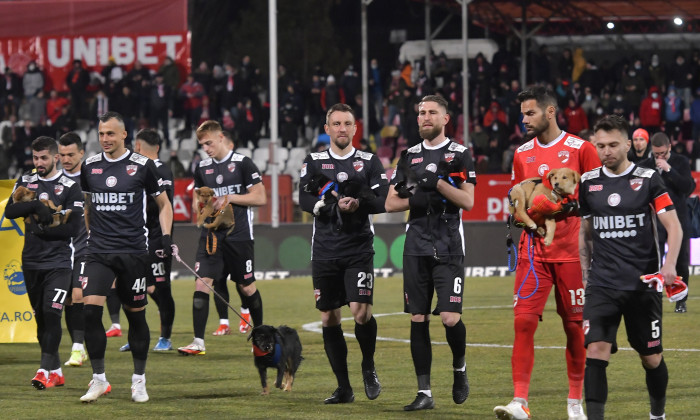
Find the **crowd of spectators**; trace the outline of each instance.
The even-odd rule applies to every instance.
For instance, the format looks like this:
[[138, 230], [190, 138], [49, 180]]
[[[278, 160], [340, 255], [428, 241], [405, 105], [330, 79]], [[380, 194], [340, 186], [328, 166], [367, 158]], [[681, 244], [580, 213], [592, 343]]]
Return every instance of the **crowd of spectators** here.
[[[137, 62], [127, 70], [112, 60], [98, 74], [76, 59], [66, 78], [67, 92], [58, 92], [45, 84], [46, 76], [35, 62], [30, 62], [21, 76], [6, 68], [0, 77], [0, 177], [14, 176], [7, 169], [27, 170], [33, 167], [29, 145], [39, 135], [59, 136], [76, 128], [79, 119], [94, 124], [98, 115], [110, 110], [123, 114], [130, 135], [140, 128], [150, 126], [161, 130], [168, 150], [175, 156], [178, 141], [192, 136], [192, 130], [203, 120], [216, 119], [232, 134], [237, 146], [256, 148], [261, 137], [269, 137], [269, 91], [259, 70], [246, 55], [239, 63], [210, 64], [201, 61], [190, 74], [184, 75], [171, 58], [166, 58], [155, 72]], [[582, 49], [566, 49], [554, 56], [543, 46], [528, 56], [528, 83], [549, 86], [559, 98], [558, 125], [569, 132], [586, 138], [597, 120], [608, 114], [619, 114], [628, 119], [633, 130], [640, 127], [650, 132], [665, 131], [673, 141], [674, 149], [694, 160], [700, 156], [700, 51], [678, 52], [672, 60], [662, 61], [656, 53], [600, 63], [586, 58]], [[464, 129], [461, 61], [450, 60], [443, 54], [432, 56], [429, 76], [423, 61], [398, 63], [392, 70], [382, 69], [376, 59], [371, 60], [367, 75], [369, 86], [369, 121], [359, 121], [358, 134], [353, 141], [356, 147], [382, 152], [382, 160], [388, 168], [402, 150], [420, 141], [416, 123], [418, 100], [427, 94], [441, 94], [448, 100], [451, 119], [446, 128], [447, 135], [460, 141]], [[518, 80], [519, 60], [511, 53], [501, 48], [489, 61], [481, 52], [469, 62], [468, 80], [470, 96], [468, 127], [479, 173], [510, 172], [513, 152], [522, 142], [523, 131], [517, 94], [522, 89]], [[279, 101], [279, 137], [284, 147], [312, 147], [323, 130], [326, 108], [339, 101], [351, 105], [359, 119], [362, 115], [362, 81], [359, 72], [350, 64], [342, 74], [329, 74], [319, 65], [308, 80], [301, 80], [280, 64], [278, 71]], [[173, 117], [184, 124], [184, 128], [171, 132]], [[370, 135], [368, 139], [361, 139], [362, 128], [367, 123]]]

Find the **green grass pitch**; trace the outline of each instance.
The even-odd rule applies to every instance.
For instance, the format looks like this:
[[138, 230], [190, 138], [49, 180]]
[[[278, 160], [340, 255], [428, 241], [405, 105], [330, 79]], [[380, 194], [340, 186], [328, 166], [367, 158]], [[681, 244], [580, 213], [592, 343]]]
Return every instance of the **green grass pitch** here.
[[[493, 418], [492, 407], [509, 402], [512, 396], [510, 361], [512, 338], [512, 278], [470, 278], [466, 280], [463, 318], [467, 331], [467, 366], [472, 394], [462, 406], [451, 401], [451, 356], [439, 318], [433, 317], [431, 336], [433, 343], [432, 388], [437, 407], [427, 412], [405, 413], [401, 408], [412, 401], [417, 390], [409, 346], [409, 316], [402, 313], [403, 305], [401, 277], [376, 279], [374, 305], [380, 339], [377, 345], [376, 364], [383, 391], [376, 401], [368, 401], [364, 395], [360, 369], [361, 356], [356, 340], [347, 336], [350, 374], [356, 397], [355, 403], [337, 406], [326, 406], [321, 403], [337, 386], [324, 352], [321, 334], [311, 330], [321, 318], [315, 309], [311, 279], [306, 278], [257, 282], [263, 298], [266, 324], [286, 324], [299, 330], [305, 358], [290, 394], [274, 388], [269, 396], [261, 396], [259, 379], [246, 336], [236, 332], [229, 336], [214, 337], [209, 334], [217, 327], [218, 318], [212, 303], [207, 331], [205, 356], [185, 357], [174, 351], [167, 353], [149, 353], [147, 372], [148, 403], [136, 405], [130, 398], [131, 356], [117, 351], [127, 338], [108, 338], [106, 361], [107, 377], [114, 391], [88, 406], [78, 402], [91, 378], [90, 364], [77, 368], [64, 368], [65, 387], [37, 391], [30, 384], [40, 358], [38, 344], [0, 344], [0, 411], [4, 419], [45, 418], [235, 418], [266, 419], [270, 418], [329, 419], [345, 416], [367, 419], [389, 419], [398, 418], [483, 419]], [[675, 314], [671, 303], [664, 301], [664, 348], [670, 375], [666, 412], [670, 419], [700, 419], [700, 300], [690, 297], [688, 314]], [[567, 390], [564, 348], [565, 337], [551, 297], [536, 335], [536, 358], [530, 394], [530, 405], [534, 419], [565, 419]], [[608, 371], [609, 397], [606, 413], [609, 419], [648, 419], [648, 401], [643, 370], [636, 354], [628, 349], [613, 355]], [[175, 347], [189, 344], [192, 338], [191, 301], [193, 280], [176, 280], [173, 284], [176, 308], [173, 342]], [[147, 311], [153, 347], [158, 336], [157, 308], [151, 301]], [[65, 329], [61, 349], [62, 362], [68, 359], [70, 347], [69, 337]], [[354, 332], [353, 321], [343, 321], [345, 334]], [[629, 347], [622, 327], [618, 341], [623, 348]], [[233, 293], [233, 307], [239, 308], [238, 297]], [[237, 325], [235, 314], [230, 313], [231, 323]], [[122, 313], [123, 328], [129, 328]], [[349, 310], [344, 309], [343, 315], [349, 317]]]

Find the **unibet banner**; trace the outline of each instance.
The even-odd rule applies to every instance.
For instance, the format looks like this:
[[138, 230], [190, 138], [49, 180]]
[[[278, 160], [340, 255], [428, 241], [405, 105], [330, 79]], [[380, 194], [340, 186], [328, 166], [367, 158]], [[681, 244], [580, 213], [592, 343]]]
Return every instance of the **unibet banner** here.
[[0, 230], [0, 243], [4, 244], [0, 252], [0, 267], [3, 271], [3, 278], [0, 284], [0, 343], [36, 342], [36, 325], [33, 312], [28, 298], [22, 269], [21, 256], [24, 243], [24, 223], [22, 219], [11, 220], [4, 217], [5, 207], [14, 185], [15, 180], [0, 180], [0, 213], [1, 217]]

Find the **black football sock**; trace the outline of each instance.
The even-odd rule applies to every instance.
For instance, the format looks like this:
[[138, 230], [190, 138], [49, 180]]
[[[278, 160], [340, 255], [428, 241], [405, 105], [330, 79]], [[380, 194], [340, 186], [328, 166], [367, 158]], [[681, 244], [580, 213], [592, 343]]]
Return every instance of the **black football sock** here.
[[160, 315], [161, 337], [168, 339], [170, 339], [172, 332], [172, 328], [174, 320], [175, 310], [175, 306], [170, 285], [168, 284], [156, 288], [154, 295], [157, 296], [158, 302], [158, 306]]
[[659, 366], [654, 369], [649, 369], [645, 367], [646, 375], [646, 382], [650, 400], [651, 414], [657, 416], [663, 415], [665, 411], [666, 393], [668, 382], [668, 370], [663, 357]]
[[377, 328], [376, 320], [373, 316], [363, 325], [355, 323], [355, 334], [361, 350], [363, 358], [362, 361], [362, 371], [374, 369], [374, 355], [376, 346]]
[[446, 339], [452, 351], [453, 357], [453, 369], [462, 369], [465, 365], [466, 330], [466, 329], [461, 319], [452, 327], [445, 326], [446, 335]]
[[61, 313], [49, 312], [43, 313], [44, 325], [43, 337], [41, 345], [41, 357], [40, 368], [48, 370], [57, 369], [60, 365], [56, 367], [57, 354], [62, 335], [61, 322]]
[[129, 322], [128, 340], [133, 359], [134, 367], [134, 373], [140, 375], [145, 373], [145, 366], [150, 343], [150, 333], [146, 318], [146, 310], [133, 312], [125, 311], [126, 316]]
[[254, 326], [258, 326], [263, 324], [263, 305], [261, 297], [259, 290], [255, 290], [257, 291], [246, 299], [247, 307], [249, 308], [252, 322]]
[[111, 322], [114, 324], [120, 324], [120, 315], [121, 303], [119, 298], [116, 292], [116, 289], [111, 289], [106, 299], [108, 309]]
[[85, 328], [85, 320], [83, 312], [84, 308], [84, 303], [74, 303], [66, 308], [67, 314], [66, 319], [68, 325], [68, 320], [70, 317], [70, 324], [69, 331], [71, 334], [72, 343], [78, 343], [82, 344], [84, 342]]
[[193, 298], [193, 318], [194, 334], [195, 338], [204, 339], [205, 330], [209, 311], [209, 296], [207, 293], [195, 290]]
[[589, 420], [600, 420], [604, 419], [605, 404], [608, 396], [608, 387], [606, 373], [607, 361], [597, 359], [587, 358], [584, 379], [585, 398], [587, 413]]
[[66, 327], [68, 331], [71, 338], [71, 342], [75, 343], [73, 329], [74, 331], [73, 321], [73, 317], [72, 315], [75, 303], [71, 305], [66, 305], [64, 309], [65, 315]]
[[227, 279], [226, 278], [222, 279], [218, 279], [214, 281], [214, 289], [224, 300], [218, 297], [214, 296], [214, 301], [217, 313], [220, 319], [228, 319], [229, 316], [228, 311], [228, 304], [230, 300], [229, 290], [227, 284]]
[[347, 360], [347, 346], [341, 325], [322, 327], [323, 334], [324, 348], [335, 376], [336, 376], [339, 387], [347, 389], [351, 388], [348, 375]]
[[104, 327], [102, 322], [103, 308], [101, 305], [92, 305], [84, 304], [85, 330], [85, 342], [91, 363], [92, 367], [93, 373], [100, 374], [105, 372], [104, 365], [104, 359], [107, 340]]
[[429, 322], [415, 322], [411, 321], [410, 342], [411, 353], [415, 370], [418, 380], [418, 386], [419, 390], [430, 390], [430, 376], [432, 360], [432, 352], [429, 329]]

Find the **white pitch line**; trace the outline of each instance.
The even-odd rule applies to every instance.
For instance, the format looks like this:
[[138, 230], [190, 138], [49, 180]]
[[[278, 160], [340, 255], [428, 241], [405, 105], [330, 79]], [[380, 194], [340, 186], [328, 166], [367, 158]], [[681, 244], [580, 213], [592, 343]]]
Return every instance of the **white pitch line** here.
[[[472, 347], [497, 348], [512, 348], [512, 345], [493, 344], [483, 343], [471, 343], [467, 342], [465, 346]], [[321, 321], [304, 324], [302, 330], [317, 333], [322, 333], [322, 325]], [[396, 342], [410, 344], [410, 340], [397, 338], [377, 336], [377, 341]], [[510, 308], [513, 306], [508, 305], [504, 306], [486, 306], [464, 307], [463, 310], [490, 309], [497, 309]], [[664, 351], [693, 352], [700, 352], [700, 349], [690, 348], [692, 349], [686, 349], [664, 348]], [[406, 312], [395, 312], [393, 313], [373, 314], [375, 318], [383, 317], [387, 316], [406, 315]], [[535, 346], [534, 349], [564, 349], [567, 347], [561, 346]], [[430, 341], [435, 345], [447, 345], [447, 342], [437, 341]], [[619, 347], [618, 350], [633, 351], [634, 349], [626, 347]], [[344, 336], [354, 338], [355, 334], [344, 332]], [[353, 320], [353, 317], [341, 318], [341, 321], [348, 321]]]

